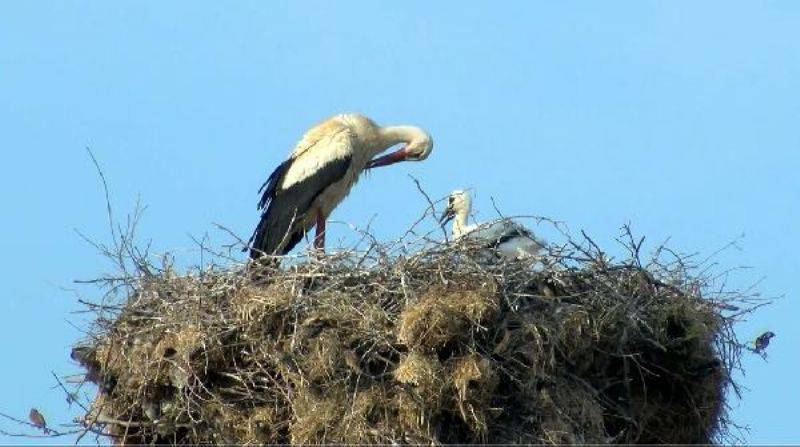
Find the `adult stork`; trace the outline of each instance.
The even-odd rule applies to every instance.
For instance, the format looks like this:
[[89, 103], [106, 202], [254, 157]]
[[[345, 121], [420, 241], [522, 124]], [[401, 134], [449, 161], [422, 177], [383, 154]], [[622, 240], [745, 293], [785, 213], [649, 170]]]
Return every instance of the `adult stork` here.
[[[251, 259], [256, 259], [264, 255], [283, 255], [289, 252], [312, 227], [316, 227], [315, 248], [324, 250], [326, 220], [334, 208], [345, 198], [363, 170], [404, 161], [423, 161], [431, 154], [433, 144], [431, 137], [421, 128], [410, 126], [393, 126], [381, 127], [368, 118], [359, 114], [340, 114], [325, 120], [308, 130], [285, 161], [274, 170], [259, 191], [262, 195], [257, 208], [262, 211], [261, 218], [249, 242]], [[398, 144], [402, 145], [399, 149], [379, 158], [375, 156]]]
[[449, 195], [447, 207], [439, 222], [443, 225], [453, 219], [452, 233], [455, 240], [464, 239], [493, 250], [502, 257], [515, 259], [533, 256], [540, 252], [545, 246], [545, 242], [535, 237], [532, 232], [509, 218], [504, 218], [485, 223], [468, 225], [468, 217], [471, 211], [472, 201], [471, 196], [467, 190], [455, 190]]

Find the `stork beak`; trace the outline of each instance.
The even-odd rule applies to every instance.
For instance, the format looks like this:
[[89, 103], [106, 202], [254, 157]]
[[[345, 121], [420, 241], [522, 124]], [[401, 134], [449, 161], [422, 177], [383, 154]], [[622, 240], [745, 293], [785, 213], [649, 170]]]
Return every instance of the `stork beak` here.
[[390, 165], [398, 162], [405, 161], [407, 158], [408, 154], [405, 147], [404, 147], [396, 151], [381, 157], [372, 160], [368, 163], [367, 168], [368, 169]]
[[442, 215], [439, 220], [440, 225], [444, 225], [450, 221], [455, 217], [455, 213], [454, 209], [450, 206], [448, 206]]

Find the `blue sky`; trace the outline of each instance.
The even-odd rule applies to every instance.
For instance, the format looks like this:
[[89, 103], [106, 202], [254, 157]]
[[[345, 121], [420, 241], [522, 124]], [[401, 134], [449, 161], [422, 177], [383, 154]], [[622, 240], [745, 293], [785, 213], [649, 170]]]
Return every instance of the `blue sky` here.
[[[795, 291], [800, 245], [791, 233], [798, 230], [800, 195], [800, 3], [792, 1], [723, 1], [542, 2], [313, 1], [165, 2], [8, 1], [0, 3], [0, 194], [5, 210], [0, 225], [3, 295], [0, 299], [0, 336], [6, 367], [0, 369], [0, 411], [22, 416], [35, 405], [54, 423], [71, 417], [50, 373], [77, 372], [67, 353], [85, 317], [69, 313], [78, 308], [71, 280], [94, 277], [110, 267], [75, 231], [108, 240], [103, 195], [85, 149], [90, 146], [104, 167], [118, 214], [131, 210], [138, 196], [148, 206], [139, 232], [159, 250], [171, 250], [188, 264], [199, 258], [190, 236], [208, 235], [216, 244], [230, 241], [211, 225], [215, 221], [247, 236], [256, 222], [256, 189], [308, 126], [338, 111], [360, 111], [385, 124], [417, 124], [430, 130], [437, 145], [428, 161], [384, 169], [362, 180], [332, 218], [363, 225], [372, 217], [379, 236], [396, 237], [424, 206], [407, 174], [418, 177], [429, 192], [440, 197], [456, 187], [473, 187], [479, 214], [492, 216], [492, 196], [506, 214], [539, 214], [561, 219], [608, 245], [626, 221], [653, 242], [670, 237], [675, 248], [708, 254], [744, 233], [739, 249], [726, 252], [720, 260], [724, 265], [753, 267], [731, 280], [742, 287], [764, 276], [758, 290], [769, 296], [787, 296], [738, 327], [741, 338], [752, 338], [767, 327], [777, 333], [766, 361], [746, 355], [745, 397], [734, 413], [736, 421], [752, 428], [744, 438], [751, 443], [800, 442], [797, 417], [800, 329], [794, 320], [800, 313]], [[332, 239], [351, 237], [344, 225], [331, 226]], [[99, 292], [82, 287], [80, 292], [90, 297]]]

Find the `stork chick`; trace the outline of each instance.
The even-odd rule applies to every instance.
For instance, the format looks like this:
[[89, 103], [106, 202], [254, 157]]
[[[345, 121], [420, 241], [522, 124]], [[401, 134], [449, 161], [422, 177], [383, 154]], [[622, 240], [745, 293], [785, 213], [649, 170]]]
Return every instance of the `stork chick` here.
[[537, 239], [531, 231], [510, 219], [504, 218], [481, 224], [468, 224], [469, 215], [471, 211], [472, 201], [470, 194], [464, 190], [455, 190], [449, 195], [447, 208], [439, 220], [442, 226], [453, 219], [452, 232], [455, 241], [467, 237], [469, 241], [492, 249], [502, 257], [516, 259], [533, 256], [540, 252], [545, 245], [543, 241]]
[[[341, 114], [325, 120], [307, 131], [286, 160], [275, 169], [261, 188], [262, 196], [257, 208], [262, 211], [261, 219], [249, 241], [250, 257], [256, 259], [264, 255], [283, 255], [289, 252], [311, 228], [317, 227], [313, 247], [323, 250], [325, 245], [325, 223], [333, 209], [345, 198], [363, 170], [392, 164], [403, 161], [421, 161], [426, 159], [432, 151], [433, 143], [428, 133], [418, 127], [408, 126], [395, 126], [381, 127], [368, 118], [358, 114]], [[379, 158], [375, 156], [398, 144], [402, 145], [399, 149]]]

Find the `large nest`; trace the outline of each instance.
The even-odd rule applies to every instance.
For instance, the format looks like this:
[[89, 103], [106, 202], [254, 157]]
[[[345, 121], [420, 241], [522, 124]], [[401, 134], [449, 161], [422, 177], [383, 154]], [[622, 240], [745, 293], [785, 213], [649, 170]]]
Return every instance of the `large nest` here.
[[376, 243], [366, 252], [306, 257], [281, 268], [271, 264], [202, 269], [180, 274], [170, 267], [144, 267], [121, 282], [126, 294], [120, 305], [92, 305], [98, 314], [94, 332], [73, 353], [100, 389], [81, 423], [126, 443], [519, 443], [713, 443], [726, 431], [725, 398], [740, 349], [731, 332], [732, 319], [722, 312], [732, 306], [702, 295], [706, 284], [689, 273], [682, 259], [642, 262], [632, 238], [630, 259], [612, 261], [587, 238], [581, 245], [570, 242], [537, 259], [502, 261], [487, 258], [485, 250], [459, 245], [434, 245], [398, 256]]

